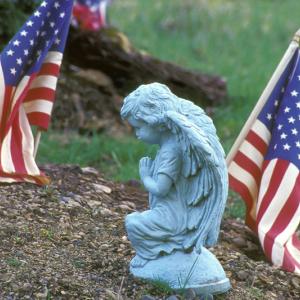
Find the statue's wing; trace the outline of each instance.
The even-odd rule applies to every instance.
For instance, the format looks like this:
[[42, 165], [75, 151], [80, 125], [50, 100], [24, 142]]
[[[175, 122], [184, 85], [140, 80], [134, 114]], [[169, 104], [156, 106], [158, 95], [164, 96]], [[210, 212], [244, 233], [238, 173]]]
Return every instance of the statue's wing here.
[[183, 150], [183, 157], [182, 174], [186, 179], [191, 180], [196, 183], [193, 187], [190, 187], [190, 193], [186, 204], [194, 206], [198, 205], [201, 200], [206, 198], [210, 193], [214, 182], [214, 178], [210, 170], [218, 166], [218, 158], [215, 151], [212, 146], [208, 137], [204, 130], [190, 121], [187, 117], [172, 111], [166, 114], [167, 126], [177, 137]]
[[[225, 165], [223, 150], [216, 137], [212, 138], [211, 134], [215, 135], [215, 131], [208, 127], [213, 124], [204, 121], [202, 129], [194, 122], [190, 121], [187, 116], [182, 115], [175, 112], [167, 112], [166, 119], [168, 128], [177, 136], [183, 151], [182, 178], [178, 184], [178, 190], [182, 199], [186, 199], [186, 203], [188, 207], [187, 236], [184, 247], [189, 248], [193, 246], [200, 250], [202, 245], [213, 245], [217, 240], [221, 217], [224, 209], [227, 193], [227, 173]], [[207, 118], [204, 114], [202, 117]]]

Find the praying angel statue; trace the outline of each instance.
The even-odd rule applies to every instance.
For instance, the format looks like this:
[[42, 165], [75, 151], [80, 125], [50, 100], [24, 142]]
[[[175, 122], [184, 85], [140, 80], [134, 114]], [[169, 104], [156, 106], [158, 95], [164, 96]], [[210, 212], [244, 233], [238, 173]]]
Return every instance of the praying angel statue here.
[[[125, 224], [129, 239], [137, 253], [130, 263], [130, 270], [137, 277], [156, 280], [158, 278], [169, 282], [174, 289], [180, 288], [179, 278], [187, 277], [190, 269], [194, 268], [190, 281], [186, 286], [198, 288], [198, 293], [218, 293], [230, 289], [230, 284], [218, 260], [205, 247], [211, 247], [217, 243], [222, 215], [224, 211], [228, 190], [228, 179], [224, 151], [216, 134], [216, 130], [212, 121], [201, 108], [189, 101], [178, 97], [165, 85], [157, 83], [153, 83], [140, 86], [126, 97], [120, 115], [134, 128], [137, 138], [146, 143], [159, 145], [159, 149], [154, 159], [145, 156], [140, 160], [139, 167], [140, 178], [145, 188], [149, 193], [149, 210], [142, 212], [135, 212], [127, 215]], [[211, 268], [211, 275], [207, 274]]]

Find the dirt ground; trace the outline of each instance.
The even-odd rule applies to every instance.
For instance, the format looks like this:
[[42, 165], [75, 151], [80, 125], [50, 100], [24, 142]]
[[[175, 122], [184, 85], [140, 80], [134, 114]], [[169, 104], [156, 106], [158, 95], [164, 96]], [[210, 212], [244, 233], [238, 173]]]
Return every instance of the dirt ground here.
[[[52, 183], [47, 187], [40, 187], [29, 184], [2, 185], [0, 199], [0, 299], [140, 299], [144, 295], [150, 295], [157, 299], [165, 299], [173, 293], [167, 287], [147, 283], [133, 278], [128, 272], [129, 262], [134, 253], [124, 231], [124, 216], [132, 211], [147, 209], [147, 196], [138, 186], [136, 182], [121, 184], [107, 181], [94, 169], [68, 165], [47, 165], [42, 168], [52, 179]], [[241, 221], [224, 219], [219, 243], [212, 251], [219, 259], [231, 281], [232, 289], [227, 294], [216, 296], [215, 299], [269, 299], [300, 299], [300, 277], [285, 272], [272, 266], [265, 261], [257, 240]], [[183, 295], [177, 297], [183, 299]]]

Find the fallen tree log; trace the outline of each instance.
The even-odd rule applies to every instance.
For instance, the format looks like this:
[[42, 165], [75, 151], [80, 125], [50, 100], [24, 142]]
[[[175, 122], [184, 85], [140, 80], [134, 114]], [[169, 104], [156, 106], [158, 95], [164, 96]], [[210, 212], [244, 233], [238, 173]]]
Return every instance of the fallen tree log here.
[[110, 77], [119, 95], [124, 96], [141, 84], [155, 81], [166, 84], [174, 93], [181, 97], [191, 100], [203, 107], [212, 106], [223, 101], [226, 97], [227, 93], [226, 84], [225, 80], [219, 76], [206, 75], [198, 72], [188, 70], [169, 62], [162, 61], [149, 55], [135, 49], [124, 34], [113, 28], [105, 28], [98, 32], [88, 32], [72, 28], [69, 35], [66, 52], [66, 59], [72, 64], [81, 68], [94, 69], [101, 71]]

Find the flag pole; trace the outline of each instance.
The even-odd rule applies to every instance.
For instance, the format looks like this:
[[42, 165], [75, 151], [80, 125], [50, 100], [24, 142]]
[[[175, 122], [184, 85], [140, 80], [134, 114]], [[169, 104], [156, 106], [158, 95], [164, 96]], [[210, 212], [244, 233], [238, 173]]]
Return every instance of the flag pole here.
[[37, 151], [39, 146], [41, 135], [41, 131], [42, 130], [38, 129], [34, 140], [34, 150], [33, 155], [35, 159], [36, 157]]
[[226, 158], [226, 162], [228, 167], [231, 162], [242, 142], [245, 138], [251, 127], [254, 121], [257, 117], [262, 108], [265, 104], [285, 68], [293, 56], [296, 50], [299, 46], [300, 38], [300, 28], [295, 34], [292, 41], [274, 72], [271, 78], [260, 97], [258, 101], [241, 131], [230, 150]]

